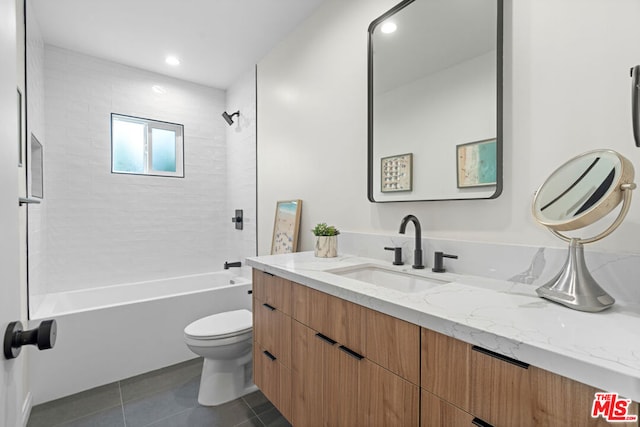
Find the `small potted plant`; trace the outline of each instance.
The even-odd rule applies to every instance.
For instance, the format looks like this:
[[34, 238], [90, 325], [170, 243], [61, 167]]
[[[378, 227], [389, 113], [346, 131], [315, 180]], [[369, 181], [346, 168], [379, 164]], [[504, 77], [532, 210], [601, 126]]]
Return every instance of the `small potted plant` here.
[[311, 230], [316, 237], [315, 250], [315, 256], [324, 258], [335, 257], [337, 256], [337, 237], [340, 233], [338, 229], [334, 226], [329, 226], [325, 223], [319, 223]]

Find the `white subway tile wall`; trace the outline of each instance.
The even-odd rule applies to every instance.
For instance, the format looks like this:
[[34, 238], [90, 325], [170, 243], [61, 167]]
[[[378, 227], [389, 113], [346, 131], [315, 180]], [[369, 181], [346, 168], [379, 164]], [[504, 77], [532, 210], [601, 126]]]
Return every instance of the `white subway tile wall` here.
[[[223, 90], [202, 86], [47, 45], [44, 51], [44, 95], [46, 130], [43, 143], [45, 147], [45, 193], [46, 227], [43, 231], [46, 239], [38, 249], [43, 252], [38, 274], [47, 278], [45, 285], [32, 287], [31, 293], [48, 293], [220, 270], [230, 256], [249, 256], [255, 254], [255, 242], [252, 251], [244, 254], [240, 248], [230, 253], [229, 247], [239, 246], [229, 240], [255, 240], [255, 143], [247, 144], [246, 150], [231, 153], [227, 151], [228, 126], [220, 116], [227, 106], [227, 93]], [[185, 178], [176, 178], [112, 174], [110, 163], [110, 116], [111, 112], [145, 118], [184, 124]], [[243, 186], [244, 207], [254, 219], [253, 232], [233, 235], [231, 219], [236, 200], [232, 204], [228, 199], [230, 178], [235, 182], [252, 182], [253, 186]], [[255, 114], [254, 77], [244, 77], [230, 91], [240, 104], [253, 105], [253, 118]], [[255, 139], [255, 129], [246, 131], [244, 139]], [[151, 89], [155, 84], [167, 89], [164, 95]], [[254, 118], [246, 127], [256, 127]], [[238, 170], [233, 170], [232, 164], [244, 166]]]

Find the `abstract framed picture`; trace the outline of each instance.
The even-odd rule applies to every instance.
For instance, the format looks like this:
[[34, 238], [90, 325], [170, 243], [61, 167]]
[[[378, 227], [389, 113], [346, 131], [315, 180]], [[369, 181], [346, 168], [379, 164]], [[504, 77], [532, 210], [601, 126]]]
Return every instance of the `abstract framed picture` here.
[[405, 192], [412, 191], [413, 153], [407, 153], [405, 154], [392, 156], [381, 158], [381, 192]]
[[457, 188], [479, 187], [496, 185], [497, 179], [497, 149], [496, 138], [456, 145], [457, 181]]
[[300, 220], [301, 214], [302, 200], [297, 200], [277, 201], [271, 250], [271, 254], [279, 254], [296, 252], [297, 248]]

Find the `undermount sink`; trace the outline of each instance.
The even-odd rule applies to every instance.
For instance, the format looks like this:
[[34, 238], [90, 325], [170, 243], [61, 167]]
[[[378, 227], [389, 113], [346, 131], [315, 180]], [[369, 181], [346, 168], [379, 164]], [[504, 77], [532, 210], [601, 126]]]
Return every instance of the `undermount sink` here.
[[332, 270], [327, 272], [344, 277], [353, 279], [389, 289], [395, 290], [406, 293], [418, 293], [449, 282], [447, 281], [406, 272], [389, 269], [375, 265], [360, 265], [358, 266], [348, 267]]

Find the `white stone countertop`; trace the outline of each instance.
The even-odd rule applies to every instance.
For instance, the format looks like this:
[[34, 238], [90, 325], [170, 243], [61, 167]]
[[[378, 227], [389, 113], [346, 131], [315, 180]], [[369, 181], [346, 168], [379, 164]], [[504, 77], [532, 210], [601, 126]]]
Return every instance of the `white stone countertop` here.
[[[580, 312], [540, 298], [535, 292], [536, 286], [479, 277], [412, 269], [410, 265], [394, 266], [389, 262], [341, 254], [336, 258], [316, 258], [312, 251], [291, 254], [273, 255], [247, 258], [247, 264], [255, 268], [447, 335], [593, 386], [640, 402], [640, 306], [618, 302], [611, 308], [599, 313]], [[412, 293], [401, 292], [331, 273], [330, 270], [369, 264], [449, 282]]]

